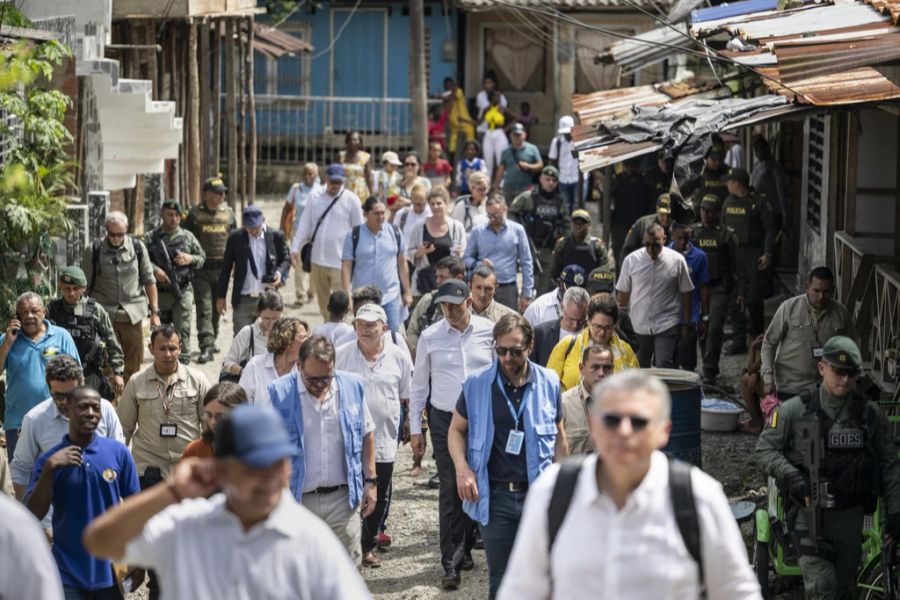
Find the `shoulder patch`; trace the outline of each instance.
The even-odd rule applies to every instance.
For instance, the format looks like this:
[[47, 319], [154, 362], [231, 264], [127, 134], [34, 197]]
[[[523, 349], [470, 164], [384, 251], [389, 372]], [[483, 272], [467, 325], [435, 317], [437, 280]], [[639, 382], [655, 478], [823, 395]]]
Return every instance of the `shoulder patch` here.
[[775, 429], [777, 428], [779, 414], [778, 409], [775, 409], [772, 414], [770, 421], [770, 428]]

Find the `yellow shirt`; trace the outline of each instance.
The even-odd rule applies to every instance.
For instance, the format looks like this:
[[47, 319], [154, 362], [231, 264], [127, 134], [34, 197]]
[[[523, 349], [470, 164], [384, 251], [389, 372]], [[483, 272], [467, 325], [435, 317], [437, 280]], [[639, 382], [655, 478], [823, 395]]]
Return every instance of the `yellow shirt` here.
[[[559, 341], [552, 351], [548, 361], [547, 368], [554, 370], [560, 378], [563, 392], [579, 384], [581, 376], [579, 366], [584, 348], [587, 344], [589, 339], [589, 331], [586, 327], [581, 333], [576, 336], [572, 345], [572, 335], [567, 336]], [[609, 344], [613, 355], [615, 372], [630, 368], [639, 368], [639, 363], [630, 345], [613, 334]]]
[[505, 117], [499, 106], [495, 106], [491, 105], [484, 113], [484, 118], [489, 130], [499, 129], [503, 127], [505, 123]]

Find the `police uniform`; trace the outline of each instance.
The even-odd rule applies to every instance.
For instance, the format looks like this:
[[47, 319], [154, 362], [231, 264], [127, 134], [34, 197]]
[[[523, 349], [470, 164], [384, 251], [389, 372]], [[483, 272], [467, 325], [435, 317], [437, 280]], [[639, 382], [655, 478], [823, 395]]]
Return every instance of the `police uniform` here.
[[[193, 206], [183, 224], [183, 228], [193, 233], [206, 252], [206, 259], [202, 267], [194, 271], [193, 286], [196, 303], [198, 336], [201, 356], [198, 362], [205, 362], [211, 360], [219, 330], [219, 314], [215, 309], [215, 290], [223, 262], [228, 235], [237, 227], [235, 215], [231, 207], [223, 202], [213, 209], [209, 208], [205, 203]], [[228, 192], [221, 178], [215, 177], [206, 180], [203, 191]]]
[[[612, 248], [621, 248], [629, 229], [635, 221], [653, 209], [653, 198], [648, 184], [640, 174], [623, 171], [614, 176], [611, 186], [611, 194], [614, 205], [612, 216], [612, 225], [610, 231]], [[619, 264], [622, 257], [617, 257]]]
[[[167, 272], [170, 283], [157, 282], [160, 316], [161, 323], [172, 323], [179, 331], [182, 343], [181, 361], [186, 364], [190, 361], [191, 313], [194, 303], [194, 296], [192, 284], [194, 272], [203, 267], [206, 256], [204, 251], [194, 234], [177, 226], [173, 232], [167, 232], [162, 224], [145, 235], [144, 241], [154, 267]], [[186, 265], [179, 265], [174, 261], [179, 253], [191, 254], [192, 262]], [[163, 203], [163, 208], [182, 210], [180, 204], [174, 200]]]
[[[607, 248], [601, 239], [590, 234], [581, 242], [576, 241], [573, 233], [569, 232], [557, 240], [553, 248], [550, 267], [547, 276], [550, 281], [557, 281], [565, 265], [578, 265], [588, 273], [599, 267], [606, 267], [609, 262]], [[583, 209], [576, 209], [571, 214], [571, 220], [582, 220], [590, 225], [592, 219], [590, 213]]]
[[644, 234], [651, 225], [656, 224], [663, 226], [666, 235], [666, 239], [671, 241], [671, 226], [672, 220], [670, 217], [668, 226], [662, 225], [659, 220], [659, 215], [663, 214], [671, 216], [671, 198], [669, 194], [661, 194], [657, 200], [655, 213], [640, 217], [629, 229], [622, 247], [620, 258], [621, 262], [627, 255], [643, 247]]
[[721, 163], [720, 169], [712, 169], [705, 163], [699, 176], [688, 182], [682, 189], [685, 198], [691, 198], [697, 217], [699, 221], [699, 205], [704, 197], [711, 194], [717, 197], [721, 207], [728, 195], [726, 177], [728, 173], [728, 167], [724, 164], [725, 152], [724, 147], [714, 144], [703, 158], [717, 158]]
[[[540, 263], [540, 268], [535, 267], [536, 283], [535, 287], [538, 294], [551, 290], [555, 282], [549, 276], [553, 248], [557, 239], [570, 229], [571, 221], [567, 201], [557, 189], [548, 194], [538, 185], [534, 189], [519, 194], [513, 201], [509, 208], [509, 218], [523, 225], [533, 245], [533, 258]], [[554, 166], [545, 166], [541, 173], [558, 178], [560, 173]]]
[[[767, 274], [770, 267], [761, 272], [757, 267], [757, 262], [762, 255], [773, 256], [776, 227], [775, 218], [768, 199], [749, 191], [744, 197], [729, 195], [724, 204], [721, 217], [722, 224], [734, 231], [737, 242], [736, 265], [739, 286], [737, 293], [744, 298], [745, 306], [749, 311], [749, 332], [752, 337], [763, 333], [765, 325], [763, 303], [767, 292], [768, 280]], [[733, 326], [733, 338], [736, 348], [745, 347], [748, 327], [744, 309], [733, 303], [729, 312]], [[749, 175], [744, 169], [731, 169], [729, 177], [749, 187]]]
[[[816, 387], [790, 399], [774, 411], [769, 424], [760, 437], [756, 449], [757, 461], [766, 472], [777, 481], [785, 502], [788, 527], [799, 541], [799, 566], [803, 574], [806, 599], [852, 598], [860, 559], [864, 515], [874, 509], [877, 496], [882, 494], [887, 533], [895, 537], [900, 533], [900, 460], [891, 436], [888, 422], [878, 405], [855, 393], [842, 397], [835, 396], [822, 387]], [[811, 497], [808, 471], [801, 453], [802, 431], [809, 432], [805, 423], [818, 423], [824, 452], [819, 469], [820, 492], [825, 507], [819, 507], [817, 541], [810, 538], [810, 511], [798, 508], [798, 503], [790, 498]], [[823, 360], [837, 367], [859, 371], [862, 362], [858, 346], [846, 336], [834, 336], [823, 347]]]
[[[115, 375], [124, 376], [124, 354], [114, 332], [112, 322], [104, 307], [95, 300], [82, 296], [74, 305], [69, 303], [62, 297], [54, 299], [47, 305], [48, 317], [53, 324], [66, 329], [74, 340], [84, 372], [85, 383], [99, 392], [104, 388], [100, 395], [110, 400], [114, 394], [102, 372], [107, 363]], [[70, 266], [60, 271], [59, 282], [62, 283], [86, 287], [87, 283], [84, 273], [79, 267]]]
[[[703, 342], [703, 379], [710, 383], [714, 382], [719, 372], [719, 363], [723, 340], [723, 332], [728, 310], [729, 298], [735, 287], [735, 269], [737, 252], [736, 239], [733, 231], [720, 223], [708, 228], [700, 222], [693, 225], [693, 243], [707, 254], [710, 280], [709, 285], [709, 311], [706, 337]], [[717, 198], [712, 195], [706, 195], [701, 203], [700, 207], [718, 210], [720, 206]]]

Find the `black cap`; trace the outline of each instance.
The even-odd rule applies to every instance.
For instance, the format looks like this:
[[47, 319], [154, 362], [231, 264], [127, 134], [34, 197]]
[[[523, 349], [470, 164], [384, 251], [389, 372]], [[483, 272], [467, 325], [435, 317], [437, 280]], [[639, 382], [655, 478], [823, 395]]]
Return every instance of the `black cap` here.
[[453, 278], [445, 281], [438, 289], [433, 301], [436, 304], [446, 303], [457, 304], [462, 304], [470, 295], [470, 291], [466, 283], [458, 279]]
[[723, 160], [725, 156], [725, 150], [723, 146], [715, 144], [707, 151], [705, 158], [716, 158], [720, 160]]
[[611, 293], [615, 291], [615, 278], [613, 272], [609, 269], [605, 267], [599, 267], [592, 270], [588, 275], [587, 290], [592, 295], [597, 293], [604, 292]]
[[745, 187], [749, 187], [750, 183], [750, 175], [745, 169], [741, 168], [731, 168], [728, 173], [724, 179], [726, 181], [735, 181], [739, 183]]
[[228, 189], [220, 175], [215, 177], [211, 177], [205, 180], [203, 184], [203, 192], [210, 191], [220, 193], [224, 193], [228, 191]]

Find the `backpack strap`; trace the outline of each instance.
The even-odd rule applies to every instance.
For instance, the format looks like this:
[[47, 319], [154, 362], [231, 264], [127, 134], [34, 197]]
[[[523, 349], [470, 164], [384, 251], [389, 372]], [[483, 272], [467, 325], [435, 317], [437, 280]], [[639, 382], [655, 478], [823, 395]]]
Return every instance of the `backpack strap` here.
[[563, 360], [564, 364], [573, 349], [577, 339], [577, 335], [571, 335], [569, 344], [565, 354]]
[[548, 507], [548, 554], [552, 551], [553, 545], [571, 503], [577, 484], [582, 465], [587, 456], [583, 455], [566, 458], [561, 464]]
[[691, 481], [691, 465], [675, 460], [669, 459], [669, 486], [671, 499], [677, 524], [687, 550], [698, 566], [698, 576], [700, 591], [700, 598], [706, 598], [706, 592], [703, 563], [701, 552], [701, 543], [699, 517], [697, 511]]
[[[360, 238], [361, 224], [353, 227], [351, 234], [352, 247], [351, 279], [355, 270], [356, 254]], [[389, 224], [393, 232], [397, 249], [397, 256], [398, 258], [402, 255], [401, 240], [401, 232], [397, 225], [393, 224]]]

